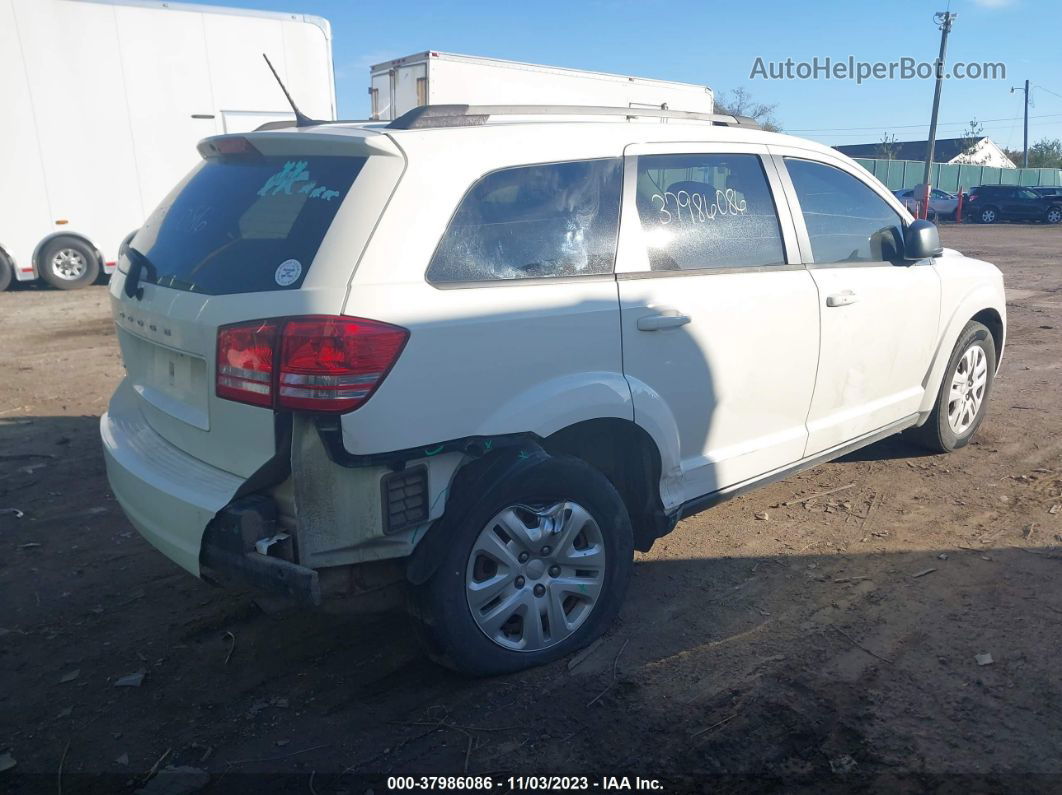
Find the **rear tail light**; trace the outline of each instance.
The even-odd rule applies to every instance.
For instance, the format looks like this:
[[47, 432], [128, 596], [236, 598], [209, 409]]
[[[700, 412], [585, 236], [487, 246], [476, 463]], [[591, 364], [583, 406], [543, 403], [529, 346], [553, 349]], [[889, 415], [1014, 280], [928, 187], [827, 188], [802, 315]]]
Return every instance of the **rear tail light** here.
[[262, 406], [271, 406], [273, 402], [273, 378], [277, 324], [267, 321], [248, 325], [223, 327], [218, 331], [216, 391], [219, 397]]
[[378, 387], [397, 360], [409, 336], [407, 329], [371, 320], [326, 316], [305, 316], [229, 326], [219, 329], [218, 338], [216, 391], [219, 397], [262, 406], [310, 411], [343, 412], [350, 411], [364, 404]]

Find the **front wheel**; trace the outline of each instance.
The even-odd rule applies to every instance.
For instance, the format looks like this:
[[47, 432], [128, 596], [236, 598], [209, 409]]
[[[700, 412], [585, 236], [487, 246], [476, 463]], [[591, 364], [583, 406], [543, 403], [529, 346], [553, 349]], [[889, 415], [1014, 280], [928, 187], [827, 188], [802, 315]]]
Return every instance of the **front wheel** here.
[[1050, 224], [1055, 224], [1062, 223], [1062, 207], [1056, 206], [1051, 206], [1045, 214], [1045, 221]]
[[987, 326], [972, 320], [963, 330], [950, 359], [933, 410], [924, 425], [911, 430], [911, 438], [934, 452], [951, 452], [967, 445], [984, 418], [996, 368], [997, 355], [993, 338]]
[[429, 654], [438, 662], [463, 673], [482, 676], [511, 672], [550, 662], [582, 647], [603, 633], [619, 611], [633, 564], [633, 535], [629, 517], [620, 495], [604, 475], [581, 459], [555, 456], [504, 482], [450, 526], [456, 530], [437, 570], [426, 583], [413, 589], [414, 613], [420, 621]]

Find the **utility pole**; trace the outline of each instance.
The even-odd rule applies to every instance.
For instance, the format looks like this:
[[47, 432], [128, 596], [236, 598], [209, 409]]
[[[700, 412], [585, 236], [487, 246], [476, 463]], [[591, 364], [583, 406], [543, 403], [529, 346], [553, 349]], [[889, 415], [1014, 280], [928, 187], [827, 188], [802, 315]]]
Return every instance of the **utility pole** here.
[[1029, 103], [1030, 81], [1027, 79], [1024, 84], [1024, 88], [1020, 87], [1011, 87], [1010, 92], [1019, 91], [1024, 91], [1024, 137], [1023, 160], [1023, 168], [1028, 168], [1028, 146], [1029, 124]]
[[927, 214], [930, 185], [930, 174], [934, 154], [936, 133], [946, 51], [947, 39], [957, 14], [949, 11], [935, 13], [934, 19], [942, 33], [938, 58], [936, 62], [936, 79], [925, 165], [923, 179], [926, 193], [924, 205]]

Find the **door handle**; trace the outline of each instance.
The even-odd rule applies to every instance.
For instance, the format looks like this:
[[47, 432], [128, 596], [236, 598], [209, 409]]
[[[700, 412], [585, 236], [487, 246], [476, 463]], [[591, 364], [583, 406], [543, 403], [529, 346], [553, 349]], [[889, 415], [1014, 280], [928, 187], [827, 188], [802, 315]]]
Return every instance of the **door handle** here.
[[827, 296], [826, 303], [827, 307], [835, 307], [851, 305], [857, 302], [858, 298], [856, 294], [850, 290], [846, 290], [835, 294]]
[[675, 328], [688, 324], [691, 320], [689, 316], [676, 312], [667, 312], [663, 313], [645, 316], [638, 319], [636, 324], [638, 329], [642, 331], [654, 331]]

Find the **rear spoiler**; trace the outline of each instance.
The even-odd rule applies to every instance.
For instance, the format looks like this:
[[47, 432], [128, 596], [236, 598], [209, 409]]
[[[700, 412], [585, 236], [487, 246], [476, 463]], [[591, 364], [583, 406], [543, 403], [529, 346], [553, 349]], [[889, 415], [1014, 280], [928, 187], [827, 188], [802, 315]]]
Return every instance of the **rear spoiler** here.
[[197, 148], [202, 158], [215, 158], [243, 151], [265, 155], [323, 155], [368, 157], [373, 156], [385, 156], [402, 157], [402, 152], [387, 135], [377, 131], [351, 127], [331, 130], [317, 127], [296, 129], [288, 125], [289, 132], [284, 132], [279, 128], [268, 131], [211, 136], [200, 141]]

